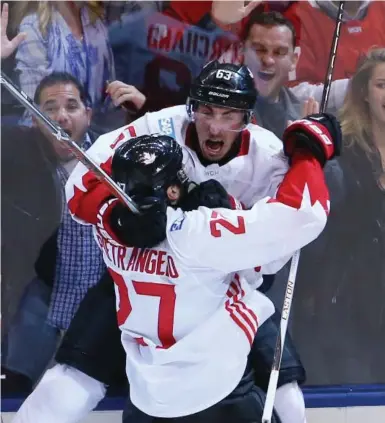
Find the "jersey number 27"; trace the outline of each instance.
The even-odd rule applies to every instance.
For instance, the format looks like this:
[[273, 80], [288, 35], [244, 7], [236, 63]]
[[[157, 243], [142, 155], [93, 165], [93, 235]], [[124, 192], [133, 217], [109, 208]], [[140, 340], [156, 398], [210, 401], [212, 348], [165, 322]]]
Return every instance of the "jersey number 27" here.
[[[158, 283], [132, 281], [133, 286], [136, 294], [141, 295], [155, 297], [159, 297], [158, 330], [158, 337], [161, 343], [160, 348], [169, 348], [176, 342], [173, 333], [174, 324], [175, 302], [176, 298], [175, 289], [175, 285], [169, 285]], [[119, 305], [117, 313], [118, 325], [123, 325], [129, 316], [132, 310], [128, 289], [125, 281], [123, 277], [109, 268], [109, 271], [119, 291]], [[141, 345], [148, 345], [142, 340], [140, 341]]]

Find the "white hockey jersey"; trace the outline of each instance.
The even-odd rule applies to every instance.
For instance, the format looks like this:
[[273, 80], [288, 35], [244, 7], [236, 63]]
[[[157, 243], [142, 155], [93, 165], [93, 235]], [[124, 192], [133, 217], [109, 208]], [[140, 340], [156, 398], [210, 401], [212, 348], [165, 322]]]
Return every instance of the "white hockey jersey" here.
[[101, 136], [88, 152], [91, 156], [95, 156], [99, 163], [105, 163], [114, 150], [110, 146], [115, 147], [133, 136], [138, 136], [153, 133], [161, 133], [171, 136], [179, 143], [187, 147], [184, 151], [185, 156], [184, 165], [189, 178], [198, 183], [211, 179], [216, 179], [224, 186], [229, 193], [243, 203], [246, 207], [250, 207], [258, 200], [268, 195], [274, 195], [277, 188], [288, 168], [288, 163], [282, 152], [282, 143], [272, 132], [253, 124], [248, 125], [247, 130], [243, 131], [241, 147], [238, 156], [221, 166], [215, 163], [206, 166], [202, 165], [194, 150], [194, 146], [190, 134], [191, 124], [187, 115], [186, 106], [182, 105], [163, 109], [157, 112], [148, 113], [131, 124]]
[[[257, 201], [267, 196], [273, 196], [288, 169], [288, 163], [282, 151], [282, 142], [272, 132], [253, 124], [248, 125], [247, 130], [243, 131], [241, 147], [237, 157], [220, 167], [216, 162], [204, 167], [194, 150], [194, 141], [190, 135], [191, 123], [188, 117], [185, 105], [180, 105], [147, 114], [126, 126], [101, 136], [87, 152], [99, 163], [103, 164], [103, 169], [110, 173], [110, 164], [109, 160], [115, 148], [132, 137], [153, 133], [161, 133], [173, 137], [177, 142], [186, 147], [184, 151], [184, 165], [187, 174], [192, 181], [199, 183], [211, 179], [215, 179], [221, 183], [229, 193], [249, 209]], [[286, 257], [265, 267], [265, 274], [273, 274], [282, 268], [289, 258]], [[88, 170], [82, 165], [79, 176]], [[258, 286], [263, 282], [260, 273], [254, 275], [260, 278]]]
[[[212, 210], [202, 207], [195, 211], [187, 213], [168, 208], [167, 239], [155, 248], [142, 250], [122, 246], [101, 227], [99, 209], [110, 193], [81, 163], [69, 178], [66, 188], [69, 208], [74, 218], [82, 223], [94, 224], [97, 239], [116, 285], [118, 319], [122, 334], [122, 341], [127, 354], [127, 372], [131, 388], [130, 392], [133, 403], [147, 414], [162, 417], [175, 417], [192, 414], [209, 407], [227, 396], [239, 383], [245, 368], [248, 354], [257, 329], [274, 311], [273, 303], [256, 290], [260, 278], [249, 279], [240, 270], [255, 268], [255, 276], [272, 272], [269, 263], [277, 261], [276, 271], [293, 252], [316, 238], [325, 225], [328, 208], [328, 193], [319, 164], [313, 159], [295, 161], [273, 200], [270, 195], [281, 181], [288, 166], [281, 156], [279, 142], [271, 132], [252, 126], [244, 132], [240, 155], [228, 164], [239, 162], [240, 169], [229, 166], [226, 171], [215, 165], [211, 170], [217, 174], [208, 174], [192, 150], [186, 155], [187, 170], [191, 179], [199, 181], [215, 177], [227, 187], [233, 182], [231, 193], [239, 194], [247, 205], [255, 204], [250, 211]], [[101, 136], [88, 152], [109, 173], [113, 148], [132, 136], [161, 131], [175, 137], [179, 141], [185, 139], [188, 128], [184, 107], [176, 107], [145, 116], [126, 128]], [[248, 165], [257, 167], [246, 171]], [[258, 181], [259, 169], [262, 183]]]

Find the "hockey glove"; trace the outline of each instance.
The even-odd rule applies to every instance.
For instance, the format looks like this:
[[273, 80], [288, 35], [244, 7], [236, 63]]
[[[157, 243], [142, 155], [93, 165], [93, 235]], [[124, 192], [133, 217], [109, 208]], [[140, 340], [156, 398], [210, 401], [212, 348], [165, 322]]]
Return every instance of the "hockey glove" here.
[[283, 135], [284, 152], [290, 159], [297, 149], [306, 150], [312, 154], [320, 163], [323, 168], [327, 161], [341, 154], [342, 142], [342, 135], [339, 123], [333, 115], [324, 113], [310, 115], [303, 119], [295, 121], [287, 127]]
[[196, 185], [184, 195], [179, 205], [183, 211], [189, 211], [196, 210], [198, 207], [203, 206], [209, 208], [223, 208], [232, 209], [233, 207], [227, 192], [219, 182], [215, 180], [209, 180]]
[[110, 200], [103, 205], [98, 216], [98, 230], [104, 229], [103, 236], [107, 236], [123, 245], [132, 247], [145, 248], [151, 248], [163, 241], [166, 236], [166, 229], [167, 219], [165, 202], [155, 197], [149, 197], [142, 200], [140, 206], [140, 210], [141, 214], [134, 214], [124, 205], [116, 199]]

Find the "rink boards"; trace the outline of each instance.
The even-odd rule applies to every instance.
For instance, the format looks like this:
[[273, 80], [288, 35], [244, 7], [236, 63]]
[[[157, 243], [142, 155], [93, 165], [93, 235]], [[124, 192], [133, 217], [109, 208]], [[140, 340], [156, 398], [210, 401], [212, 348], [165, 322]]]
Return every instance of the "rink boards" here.
[[[385, 385], [360, 385], [356, 386], [349, 386], [314, 388], [304, 388], [305, 398], [306, 402], [308, 423], [370, 423], [385, 422]], [[82, 423], [121, 423], [121, 411], [125, 402], [124, 398], [107, 398], [101, 402], [96, 411], [90, 414]], [[2, 423], [11, 423], [14, 413], [21, 404], [21, 399], [2, 399]]]

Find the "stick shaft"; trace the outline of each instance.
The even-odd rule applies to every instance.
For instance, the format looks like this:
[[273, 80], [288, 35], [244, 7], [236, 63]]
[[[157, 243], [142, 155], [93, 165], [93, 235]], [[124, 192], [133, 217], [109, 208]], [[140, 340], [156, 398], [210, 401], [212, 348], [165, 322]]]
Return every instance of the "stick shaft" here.
[[335, 29], [333, 37], [332, 44], [329, 57], [328, 67], [325, 78], [323, 94], [320, 107], [320, 112], [324, 113], [326, 109], [330, 93], [331, 86], [336, 57], [340, 36], [342, 21], [343, 14], [345, 3], [345, 1], [340, 1], [339, 6]]
[[300, 255], [300, 249], [294, 253], [292, 258], [288, 281], [286, 288], [280, 323], [280, 332], [277, 339], [274, 356], [273, 363], [266, 395], [266, 399], [262, 419], [262, 423], [270, 423], [273, 411], [274, 403], [277, 387], [281, 362], [283, 353], [283, 349], [286, 335], [291, 308], [298, 266]]

